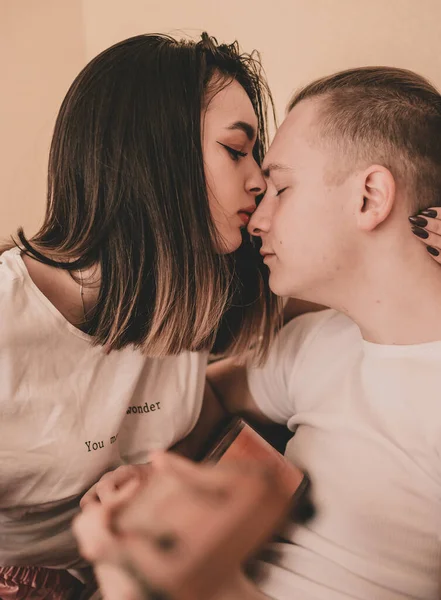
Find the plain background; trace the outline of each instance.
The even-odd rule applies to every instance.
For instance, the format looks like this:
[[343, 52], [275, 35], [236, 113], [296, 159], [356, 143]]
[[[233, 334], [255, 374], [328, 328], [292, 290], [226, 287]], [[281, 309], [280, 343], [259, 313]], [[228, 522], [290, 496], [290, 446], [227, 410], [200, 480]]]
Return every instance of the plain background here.
[[441, 0], [274, 0], [255, 2], [248, 0], [0, 0], [0, 190], [0, 238], [7, 238], [22, 224], [27, 235], [34, 233], [40, 225], [44, 212], [46, 192], [46, 166], [51, 133], [59, 105], [70, 84], [80, 70], [93, 56], [113, 43], [136, 34], [150, 32], [169, 33], [178, 37], [197, 37], [204, 29], [225, 43], [238, 39], [243, 50], [259, 49], [276, 102], [279, 119], [292, 92], [312, 79], [345, 68], [377, 64], [404, 67], [421, 73], [441, 89]]

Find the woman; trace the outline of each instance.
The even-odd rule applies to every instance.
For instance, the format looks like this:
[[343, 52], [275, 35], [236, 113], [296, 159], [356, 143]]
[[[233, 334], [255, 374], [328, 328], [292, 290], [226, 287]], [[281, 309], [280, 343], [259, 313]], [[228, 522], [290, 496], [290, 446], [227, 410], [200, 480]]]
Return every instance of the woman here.
[[204, 33], [200, 42], [178, 41], [163, 35], [143, 35], [121, 42], [94, 58], [77, 77], [67, 94], [57, 118], [49, 158], [47, 215], [39, 232], [29, 240], [20, 229], [16, 246], [3, 250], [0, 267], [1, 346], [0, 377], [0, 473], [0, 598], [25, 598], [28, 587], [47, 591], [54, 600], [78, 594], [68, 570], [80, 579], [82, 565], [69, 527], [83, 493], [106, 472], [124, 463], [144, 463], [150, 451], [170, 447], [190, 433], [201, 410], [208, 350], [240, 353], [253, 345], [257, 356], [263, 356], [272, 336], [277, 306], [250, 240], [241, 245], [243, 231], [265, 186], [258, 166], [266, 145], [266, 106], [270, 97], [256, 57], [240, 55], [237, 45], [221, 45]]

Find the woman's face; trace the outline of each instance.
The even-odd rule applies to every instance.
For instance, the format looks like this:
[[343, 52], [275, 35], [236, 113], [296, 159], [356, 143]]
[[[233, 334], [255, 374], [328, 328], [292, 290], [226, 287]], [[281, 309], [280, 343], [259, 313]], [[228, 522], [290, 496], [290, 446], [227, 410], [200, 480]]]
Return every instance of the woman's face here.
[[252, 151], [256, 141], [258, 121], [251, 102], [242, 86], [233, 80], [211, 99], [202, 117], [202, 140], [205, 174], [210, 209], [213, 221], [221, 238], [221, 252], [228, 253], [235, 251], [242, 243], [241, 229], [246, 227], [252, 213], [256, 207], [256, 196], [265, 191], [265, 184], [260, 168], [253, 158]]

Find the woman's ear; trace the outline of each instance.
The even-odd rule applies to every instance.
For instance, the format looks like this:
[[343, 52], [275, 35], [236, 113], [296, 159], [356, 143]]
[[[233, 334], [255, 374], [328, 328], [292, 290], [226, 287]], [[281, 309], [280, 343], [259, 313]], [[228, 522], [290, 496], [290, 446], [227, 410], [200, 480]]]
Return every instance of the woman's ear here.
[[360, 200], [357, 212], [358, 225], [360, 229], [367, 231], [372, 231], [387, 219], [394, 205], [396, 189], [395, 180], [391, 172], [385, 167], [378, 165], [372, 165], [362, 173], [360, 183]]

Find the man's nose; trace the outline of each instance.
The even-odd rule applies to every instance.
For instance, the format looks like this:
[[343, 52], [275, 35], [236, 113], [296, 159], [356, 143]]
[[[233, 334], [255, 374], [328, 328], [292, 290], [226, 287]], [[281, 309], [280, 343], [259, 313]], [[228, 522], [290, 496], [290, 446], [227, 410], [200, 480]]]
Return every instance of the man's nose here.
[[251, 235], [256, 236], [260, 236], [268, 232], [270, 228], [271, 222], [272, 213], [271, 208], [270, 201], [264, 197], [260, 203], [256, 210], [253, 214], [248, 225], [248, 231]]
[[266, 182], [263, 176], [260, 168], [257, 163], [254, 162], [254, 165], [251, 173], [246, 183], [247, 191], [257, 196], [265, 193], [266, 189]]

